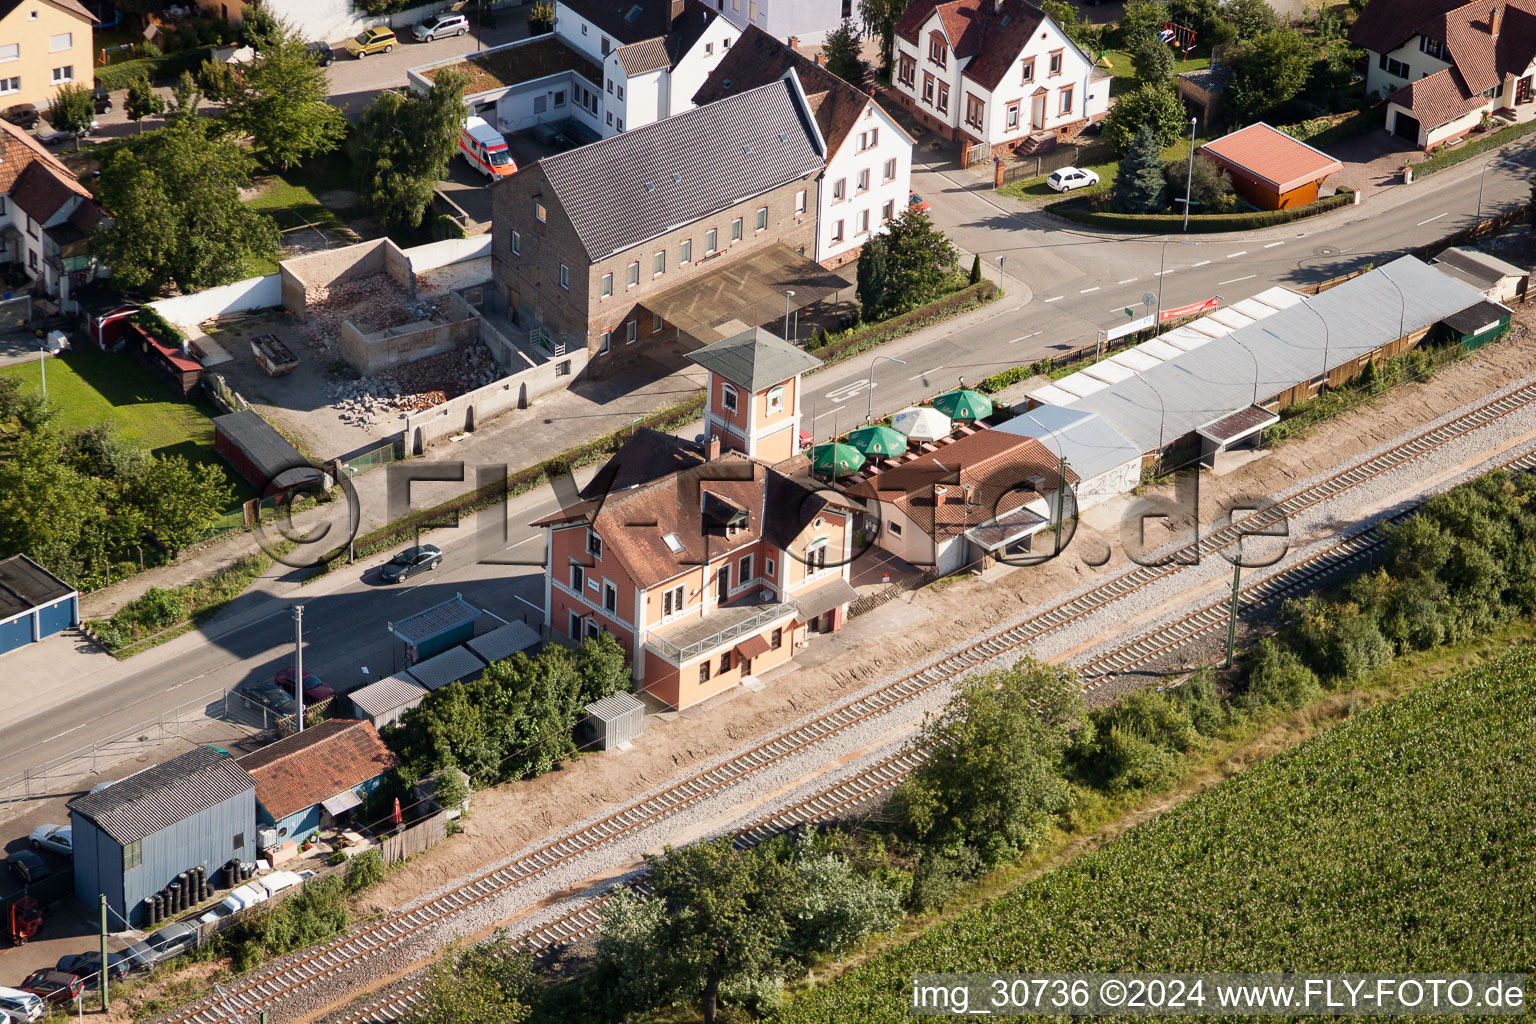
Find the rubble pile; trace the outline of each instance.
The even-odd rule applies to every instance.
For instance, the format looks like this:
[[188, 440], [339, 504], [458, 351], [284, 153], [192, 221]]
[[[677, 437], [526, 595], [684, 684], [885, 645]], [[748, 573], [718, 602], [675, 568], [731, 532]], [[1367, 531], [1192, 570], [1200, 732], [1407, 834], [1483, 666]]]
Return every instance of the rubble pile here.
[[307, 301], [307, 339], [312, 346], [323, 351], [331, 350], [340, 334], [341, 324], [349, 319], [361, 333], [367, 334], [418, 321], [442, 321], [441, 308], [447, 296], [413, 299], [385, 274], [376, 274], [368, 277], [344, 282], [333, 287], [317, 286], [309, 290]]
[[338, 381], [332, 385], [333, 403], [342, 422], [361, 427], [371, 427], [407, 412], [422, 411], [499, 379], [503, 374], [488, 349], [478, 341], [470, 341], [456, 350], [388, 369], [353, 380]]

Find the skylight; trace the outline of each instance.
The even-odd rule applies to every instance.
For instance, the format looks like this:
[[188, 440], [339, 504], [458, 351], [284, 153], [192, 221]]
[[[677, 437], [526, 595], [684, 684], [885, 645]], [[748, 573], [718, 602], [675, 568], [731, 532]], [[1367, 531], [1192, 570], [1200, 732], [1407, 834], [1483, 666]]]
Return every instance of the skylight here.
[[684, 547], [678, 536], [674, 533], [667, 533], [663, 538], [669, 549], [674, 554], [679, 554], [684, 551]]
[[634, 4], [625, 16], [626, 22], [632, 24], [636, 22], [643, 12], [643, 6]]

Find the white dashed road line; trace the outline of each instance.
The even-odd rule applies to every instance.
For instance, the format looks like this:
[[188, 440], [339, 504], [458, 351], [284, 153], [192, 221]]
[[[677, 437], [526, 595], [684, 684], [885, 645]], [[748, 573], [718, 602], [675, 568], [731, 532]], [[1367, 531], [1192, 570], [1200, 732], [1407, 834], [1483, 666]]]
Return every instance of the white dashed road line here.
[[1122, 285], [1130, 283], [1133, 283], [1139, 279], [1134, 277], [1128, 279], [1124, 279], [1118, 282], [1118, 284]]
[[1199, 267], [1207, 265], [1213, 261], [1209, 260], [1205, 260], [1196, 263], [1191, 266], [1195, 267]]
[[1417, 222], [1416, 226], [1422, 226], [1444, 217], [1448, 215], [1448, 210], [1435, 216], [1419, 222]]
[[1262, 247], [1266, 249], [1283, 245], [1286, 243], [1283, 241], [1278, 241], [1273, 243], [1268, 243]]
[[1012, 344], [1035, 337], [1043, 333], [1043, 329], [1014, 339], [1007, 343]]
[[1080, 290], [1080, 294], [1089, 294], [1100, 290], [1101, 286], [1096, 286], [1089, 288]]
[[1252, 279], [1258, 275], [1252, 274], [1246, 276], [1219, 282], [1219, 286], [1226, 285]]
[[1228, 254], [1226, 258], [1233, 258], [1247, 254], [1247, 250], [1243, 250]]
[[1064, 297], [1059, 295], [1044, 299], [1044, 302], [1049, 303], [1061, 300]]

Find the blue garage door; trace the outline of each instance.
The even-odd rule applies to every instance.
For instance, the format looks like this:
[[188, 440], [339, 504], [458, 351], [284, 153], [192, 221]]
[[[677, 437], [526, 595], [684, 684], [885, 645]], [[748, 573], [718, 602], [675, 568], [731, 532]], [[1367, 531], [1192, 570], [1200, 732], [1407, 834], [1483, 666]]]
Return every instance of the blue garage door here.
[[44, 637], [52, 635], [70, 627], [73, 621], [73, 604], [76, 599], [69, 598], [38, 610], [40, 621], [40, 635]]
[[0, 653], [11, 651], [32, 642], [32, 619], [30, 613], [0, 626]]

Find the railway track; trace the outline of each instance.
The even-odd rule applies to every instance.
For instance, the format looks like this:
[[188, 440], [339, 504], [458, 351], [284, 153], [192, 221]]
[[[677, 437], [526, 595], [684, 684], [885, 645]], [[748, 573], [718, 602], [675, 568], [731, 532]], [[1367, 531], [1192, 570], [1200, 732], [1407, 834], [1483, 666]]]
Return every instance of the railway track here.
[[274, 1007], [282, 1001], [330, 980], [339, 971], [359, 964], [569, 860], [662, 819], [875, 716], [888, 712], [996, 657], [1029, 644], [1213, 553], [1387, 472], [1407, 464], [1447, 442], [1471, 433], [1536, 402], [1536, 382], [1529, 383], [1476, 407], [1385, 452], [1381, 452], [1182, 547], [1156, 565], [1139, 566], [1016, 625], [992, 633], [955, 652], [790, 729], [746, 751], [536, 849], [516, 861], [480, 875], [409, 910], [397, 912], [257, 972], [217, 997], [206, 997], [158, 1019], [156, 1024], [215, 1024]]

